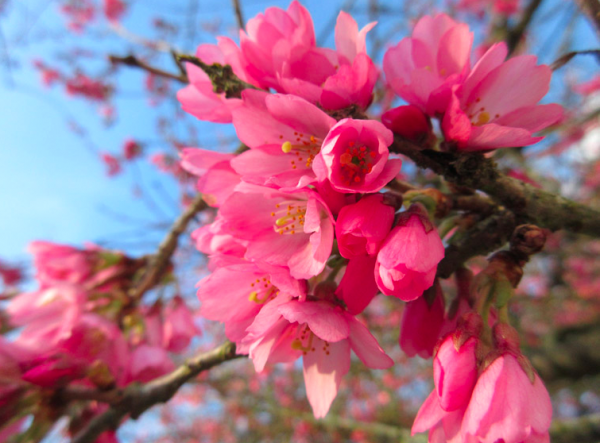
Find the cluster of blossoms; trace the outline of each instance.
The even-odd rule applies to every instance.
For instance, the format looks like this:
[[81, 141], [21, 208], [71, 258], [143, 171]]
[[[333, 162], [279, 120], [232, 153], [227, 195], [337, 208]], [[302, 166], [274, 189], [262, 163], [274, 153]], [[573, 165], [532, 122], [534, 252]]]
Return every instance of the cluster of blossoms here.
[[[30, 245], [39, 286], [35, 291], [21, 293], [11, 298], [5, 306], [2, 328], [23, 328], [15, 340], [9, 341], [0, 337], [0, 423], [12, 425], [2, 430], [8, 435], [19, 430], [29, 411], [26, 405], [36, 405], [35, 399], [50, 389], [55, 390], [68, 386], [96, 387], [102, 390], [125, 386], [132, 382], [147, 382], [174, 369], [171, 353], [179, 354], [187, 349], [193, 337], [200, 332], [194, 323], [192, 313], [180, 297], [175, 296], [166, 304], [157, 303], [149, 307], [140, 305], [127, 294], [136, 275], [146, 264], [144, 260], [133, 260], [121, 254], [91, 246], [83, 250], [64, 245], [38, 241]], [[81, 414], [88, 419], [101, 410], [92, 408], [88, 413]]]
[[[196, 55], [203, 63], [229, 64], [238, 78], [250, 85], [235, 99], [214, 92], [209, 76], [191, 62], [186, 67], [191, 84], [177, 94], [184, 110], [202, 120], [232, 124], [247, 150], [236, 156], [192, 148], [182, 150], [182, 168], [200, 177], [196, 186], [210, 206], [218, 209], [213, 221], [193, 232], [197, 248], [209, 256], [210, 275], [197, 285], [203, 317], [225, 323], [226, 336], [237, 345], [237, 353], [248, 354], [259, 373], [267, 363], [292, 362], [302, 356], [307, 396], [316, 418], [325, 417], [350, 366], [350, 350], [369, 368], [384, 369], [393, 364], [358, 316], [379, 292], [406, 301], [399, 345], [410, 355], [432, 356], [437, 342], [444, 340], [436, 355], [436, 392], [429, 398], [415, 425], [414, 431], [432, 429], [430, 440], [477, 441], [515, 443], [546, 438], [551, 414], [547, 393], [518, 350], [518, 344], [503, 338], [508, 325], [476, 304], [466, 284], [459, 292], [454, 308], [446, 312], [440, 284], [435, 279], [438, 264], [444, 256], [444, 245], [425, 207], [417, 202], [402, 208], [402, 196], [383, 189], [398, 176], [402, 162], [393, 153], [395, 135], [430, 148], [434, 137], [430, 118], [439, 119], [447, 150], [480, 151], [531, 144], [541, 140], [532, 134], [560, 120], [561, 106], [537, 104], [548, 90], [551, 72], [548, 66], [537, 66], [535, 56], [518, 56], [505, 61], [508, 49], [502, 42], [491, 47], [472, 67], [470, 59], [473, 36], [468, 27], [443, 14], [419, 20], [411, 38], [404, 39], [385, 53], [383, 67], [388, 85], [409, 104], [385, 112], [377, 122], [362, 114], [371, 103], [379, 71], [366, 53], [365, 38], [374, 22], [360, 30], [350, 15], [341, 11], [335, 29], [336, 50], [317, 47], [311, 17], [295, 0], [286, 11], [273, 7], [249, 21], [237, 47], [231, 39], [220, 37], [217, 45], [199, 45]], [[503, 405], [497, 395], [510, 395], [509, 390], [522, 388], [527, 381], [527, 391], [544, 406], [538, 413], [520, 414], [525, 409], [536, 407], [521, 396], [518, 409]], [[455, 344], [454, 352], [448, 345], [456, 335]], [[492, 387], [500, 379], [503, 386]]]

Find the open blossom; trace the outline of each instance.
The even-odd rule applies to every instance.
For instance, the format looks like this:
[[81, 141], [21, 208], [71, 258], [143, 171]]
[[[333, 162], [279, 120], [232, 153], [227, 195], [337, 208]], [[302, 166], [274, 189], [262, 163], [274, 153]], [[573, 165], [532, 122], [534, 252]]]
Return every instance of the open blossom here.
[[[217, 94], [213, 90], [213, 86], [209, 77], [202, 69], [190, 63], [186, 63], [185, 67], [190, 84], [177, 92], [177, 98], [182, 106], [183, 110], [201, 120], [219, 123], [230, 123], [232, 110], [242, 102], [237, 98], [226, 98], [224, 93]], [[239, 49], [231, 39], [224, 37], [219, 37], [217, 45], [204, 44], [197, 47], [196, 57], [205, 63], [210, 64], [217, 63], [231, 66], [238, 78], [259, 87], [258, 82], [246, 74], [242, 67], [244, 60]]]
[[221, 214], [224, 220], [224, 227], [234, 236], [243, 240], [249, 240], [245, 258], [252, 261], [263, 261], [269, 264], [288, 267], [294, 278], [309, 278], [318, 274], [323, 270], [331, 252], [334, 234], [333, 218], [327, 207], [316, 192], [309, 189], [283, 192], [257, 186], [247, 188], [245, 192], [236, 192], [229, 197], [221, 208]]
[[352, 349], [365, 365], [377, 369], [384, 369], [392, 366], [393, 362], [384, 352], [365, 326], [339, 307], [324, 301], [310, 301], [302, 302], [283, 297], [279, 297], [260, 311], [251, 327], [247, 328], [248, 333], [242, 343], [246, 346], [257, 371], [261, 372], [267, 362], [293, 361], [302, 355], [307, 396], [316, 418], [321, 418], [326, 415], [337, 393], [343, 376], [348, 372], [350, 365], [350, 350]]
[[126, 10], [126, 4], [121, 0], [104, 0], [103, 5], [104, 14], [108, 20], [113, 21], [118, 21], [125, 12]]
[[200, 315], [208, 319], [225, 323], [226, 336], [233, 342], [239, 342], [245, 335], [246, 328], [251, 325], [258, 313], [269, 301], [273, 299], [281, 292], [300, 299], [306, 299], [306, 284], [291, 277], [288, 270], [282, 267], [251, 263], [244, 260], [238, 259], [225, 266], [221, 266], [204, 279], [198, 283], [198, 290], [197, 295], [201, 303]]
[[101, 153], [101, 159], [104, 163], [106, 167], [106, 174], [111, 177], [118, 175], [122, 170], [121, 165], [118, 159], [114, 156], [108, 153], [104, 152], [105, 153]]
[[469, 60], [473, 37], [466, 24], [457, 23], [446, 14], [439, 14], [433, 17], [427, 15], [420, 19], [413, 30], [412, 37], [403, 39], [395, 46], [388, 50], [384, 56], [383, 67], [387, 80], [394, 92], [409, 103], [418, 107], [432, 117], [445, 111], [449, 99], [452, 86], [460, 84], [469, 72], [470, 65]]
[[424, 215], [413, 213], [409, 210], [405, 215], [404, 220], [389, 233], [377, 256], [377, 262], [375, 268], [375, 275], [378, 287], [386, 295], [392, 295], [406, 301], [413, 301], [422, 295], [423, 291], [432, 286], [439, 261], [444, 257], [444, 248], [441, 240], [436, 230]]
[[[199, 45], [196, 56], [206, 64], [218, 63], [230, 65], [238, 78], [261, 89], [293, 94], [328, 109], [340, 109], [354, 104], [364, 109], [370, 104], [374, 85], [378, 76], [378, 70], [366, 53], [365, 36], [375, 23], [369, 24], [359, 31], [356, 23], [349, 14], [341, 12], [336, 22], [335, 37], [337, 50], [317, 47], [312, 19], [308, 11], [298, 1], [293, 1], [287, 10], [272, 7], [248, 21], [244, 30], [240, 32], [240, 48], [231, 39], [220, 37], [217, 45]], [[177, 94], [184, 110], [202, 120], [223, 123], [231, 122], [231, 113], [239, 104], [241, 100], [214, 93], [208, 76], [198, 67], [188, 63], [186, 68], [190, 84]]]
[[320, 153], [316, 156], [313, 167], [319, 181], [328, 180], [333, 189], [342, 192], [362, 193], [379, 191], [398, 174], [402, 163], [400, 159], [390, 159], [388, 147], [393, 143], [393, 134], [379, 122], [371, 120], [356, 120], [347, 118], [340, 121], [332, 128], [325, 139]]
[[188, 172], [199, 177], [196, 186], [197, 190], [202, 193], [205, 201], [209, 206], [218, 207], [231, 195], [235, 187], [240, 181], [240, 176], [232, 169], [231, 162], [235, 155], [196, 148], [184, 148], [181, 154], [181, 167]]
[[233, 123], [239, 139], [251, 149], [237, 156], [231, 163], [233, 167], [242, 177], [244, 181], [267, 186], [286, 188], [304, 187], [315, 181], [316, 177], [313, 168], [313, 160], [320, 151], [323, 141], [336, 121], [314, 105], [301, 98], [292, 95], [270, 94], [260, 91], [247, 90], [242, 93], [243, 103], [233, 111]]
[[482, 56], [462, 85], [453, 88], [452, 96], [442, 122], [442, 128], [446, 139], [455, 143], [458, 150], [467, 151], [476, 151], [532, 145], [544, 137], [534, 137], [532, 134], [558, 122], [562, 117], [562, 107], [557, 104], [538, 105], [538, 102], [548, 93], [552, 71], [548, 65], [536, 65], [537, 61], [536, 57], [531, 55], [520, 55], [504, 61], [508, 51], [506, 46], [503, 42], [494, 45]]

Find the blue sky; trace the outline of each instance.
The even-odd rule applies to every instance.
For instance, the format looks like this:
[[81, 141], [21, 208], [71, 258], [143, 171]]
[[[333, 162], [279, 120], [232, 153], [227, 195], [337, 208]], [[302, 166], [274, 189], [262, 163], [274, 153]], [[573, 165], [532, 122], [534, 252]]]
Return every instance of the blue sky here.
[[[130, 171], [112, 180], [105, 177], [104, 166], [97, 158], [97, 151], [118, 152], [124, 138], [134, 136], [142, 140], [156, 140], [155, 115], [174, 113], [173, 102], [156, 107], [149, 106], [143, 95], [143, 77], [140, 72], [123, 69], [119, 77], [119, 88], [125, 92], [117, 98], [118, 122], [109, 128], [103, 124], [94, 106], [77, 99], [68, 99], [61, 90], [43, 88], [30, 63], [36, 57], [51, 61], [59, 50], [74, 44], [95, 50], [100, 54], [108, 52], [122, 54], [137, 48], [111, 35], [101, 26], [93, 27], [93, 38], [84, 35], [76, 40], [72, 36], [51, 37], [63, 28], [63, 18], [58, 12], [57, 3], [44, 0], [22, 0], [11, 2], [0, 23], [2, 33], [7, 43], [2, 59], [5, 63], [7, 56], [19, 62], [23, 68], [0, 71], [0, 131], [2, 138], [0, 159], [0, 259], [27, 260], [26, 245], [30, 240], [41, 239], [81, 245], [84, 241], [98, 241], [114, 238], [114, 245], [137, 252], [150, 252], [161, 237], [162, 228], [177, 216], [177, 190], [175, 182], [142, 162], [135, 174]], [[185, 26], [193, 26], [187, 1], [167, 3], [156, 0], [136, 0], [122, 23], [138, 34], [150, 34], [149, 24], [154, 16], [178, 19]], [[318, 36], [328, 36], [324, 44], [332, 47], [334, 18], [341, 5], [354, 5], [353, 14], [362, 27], [369, 21], [366, 11], [367, 1], [352, 2], [309, 0], [304, 3], [312, 14]], [[571, 25], [569, 13], [558, 1], [547, 2], [537, 18], [544, 21], [541, 34], [533, 43], [534, 52], [541, 51], [541, 61], [552, 62], [557, 44], [552, 36], [556, 29]], [[223, 22], [221, 32], [235, 32], [230, 2], [197, 2], [196, 24], [203, 15], [209, 23]], [[574, 48], [587, 49], [598, 45], [590, 26], [580, 19], [575, 22]], [[242, 0], [244, 17], [250, 18], [270, 5], [287, 7], [288, 1]], [[187, 30], [175, 44], [189, 52], [201, 41], [214, 42], [209, 34], [198, 31], [193, 39]], [[204, 147], [211, 147], [213, 126], [188, 117], [181, 125], [193, 125], [203, 135]], [[75, 117], [88, 132], [87, 143], [68, 129], [67, 121]], [[151, 189], [154, 207], [135, 197], [132, 191], [136, 185]], [[377, 26], [378, 35], [389, 34], [396, 22], [389, 20]], [[88, 72], [93, 73], [101, 66], [90, 58]], [[393, 33], [392, 43], [397, 42], [406, 32]], [[595, 63], [590, 58], [581, 65], [593, 69]], [[586, 78], [585, 69], [581, 68], [574, 75]], [[222, 127], [218, 131], [224, 134], [230, 133], [228, 128]], [[150, 149], [161, 150], [161, 145], [152, 144]], [[174, 69], [170, 62], [164, 61], [165, 68]], [[108, 215], [106, 208], [120, 216]]]

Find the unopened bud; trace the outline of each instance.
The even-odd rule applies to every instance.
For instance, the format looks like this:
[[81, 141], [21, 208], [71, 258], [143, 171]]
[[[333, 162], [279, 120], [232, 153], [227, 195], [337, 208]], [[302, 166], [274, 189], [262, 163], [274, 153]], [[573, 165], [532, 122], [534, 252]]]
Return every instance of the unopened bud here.
[[522, 254], [528, 257], [529, 256], [539, 252], [543, 249], [549, 233], [549, 231], [530, 224], [519, 225], [514, 231], [510, 243], [510, 250], [516, 253]]
[[459, 351], [460, 349], [469, 338], [474, 337], [479, 338], [480, 335], [483, 328], [483, 320], [480, 314], [472, 311], [466, 313], [458, 320], [457, 327], [453, 337], [453, 342], [456, 350]]
[[506, 323], [499, 322], [494, 325], [492, 332], [494, 345], [498, 350], [511, 352], [516, 355], [520, 354], [520, 338], [518, 332], [513, 327]]

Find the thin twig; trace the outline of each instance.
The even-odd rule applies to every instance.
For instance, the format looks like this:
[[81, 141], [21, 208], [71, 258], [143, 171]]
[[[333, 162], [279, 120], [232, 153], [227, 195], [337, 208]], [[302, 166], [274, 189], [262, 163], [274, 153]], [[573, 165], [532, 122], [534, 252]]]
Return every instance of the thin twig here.
[[182, 83], [188, 83], [188, 77], [182, 73], [178, 74], [173, 74], [152, 66], [140, 60], [132, 54], [125, 56], [121, 56], [109, 55], [108, 57], [111, 64], [121, 64], [132, 67], [136, 67], [142, 69], [155, 75], [174, 80], [178, 81]]
[[237, 23], [241, 31], [242, 29], [243, 31], [245, 22], [243, 16], [241, 8], [240, 1], [238, 0], [232, 0], [233, 5]]
[[87, 426], [80, 431], [73, 439], [71, 443], [93, 443], [105, 431], [117, 428], [122, 420], [128, 415], [135, 420], [152, 406], [169, 401], [183, 384], [195, 377], [202, 372], [227, 361], [242, 357], [236, 354], [235, 345], [229, 341], [222, 345], [208, 352], [199, 355], [186, 361], [186, 363], [169, 374], [143, 385], [131, 385], [125, 389], [120, 400], [106, 411], [92, 419]]
[[562, 229], [576, 233], [585, 234], [596, 238], [600, 237], [600, 212], [555, 194], [534, 187], [521, 181], [507, 176], [499, 172], [494, 161], [479, 154], [442, 152], [430, 150], [423, 150], [418, 146], [399, 138], [390, 147], [391, 151], [408, 156], [420, 167], [430, 169], [450, 182], [462, 186], [483, 191], [496, 201], [512, 211], [517, 218], [517, 224], [530, 223], [555, 231]]
[[600, 2], [597, 0], [575, 0], [580, 9], [586, 14], [591, 21], [595, 28], [597, 34], [600, 38]]
[[519, 43], [537, 10], [542, 2], [542, 0], [531, 0], [527, 7], [524, 9], [519, 22], [507, 32], [506, 40], [510, 55], [516, 50]]
[[176, 221], [159, 247], [157, 253], [151, 260], [150, 266], [143, 276], [139, 284], [134, 287], [130, 292], [130, 297], [135, 300], [139, 299], [145, 292], [157, 284], [164, 274], [172, 256], [177, 246], [179, 236], [185, 231], [190, 221], [194, 218], [195, 214], [207, 207], [203, 199], [201, 194], [198, 194], [181, 216]]

